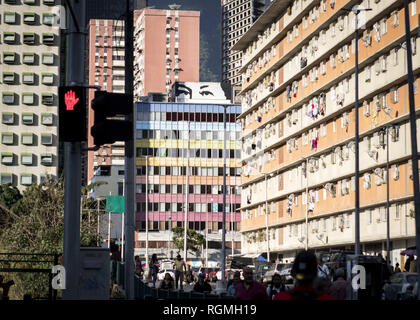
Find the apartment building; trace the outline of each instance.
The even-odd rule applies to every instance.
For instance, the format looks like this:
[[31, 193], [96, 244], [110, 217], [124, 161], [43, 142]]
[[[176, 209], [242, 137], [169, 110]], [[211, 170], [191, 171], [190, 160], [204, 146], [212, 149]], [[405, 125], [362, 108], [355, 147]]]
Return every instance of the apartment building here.
[[200, 11], [194, 11], [178, 10], [179, 6], [173, 5], [169, 10], [147, 9], [134, 11], [135, 25], [134, 37], [135, 41], [134, 48], [135, 52], [134, 63], [134, 100], [138, 102], [140, 98], [154, 92], [159, 93], [164, 92], [169, 93], [174, 82], [179, 81], [186, 81], [199, 82], [199, 45]]
[[[125, 93], [125, 55], [124, 20], [118, 20], [92, 19], [89, 21], [88, 62], [88, 77], [90, 85], [100, 86], [103, 91], [118, 93]], [[99, 166], [114, 165], [124, 165], [124, 142], [116, 142], [113, 144], [102, 147], [97, 151], [88, 153], [87, 170], [87, 179], [92, 180], [95, 171]], [[94, 123], [94, 113], [93, 109], [89, 107], [88, 120], [90, 129]], [[89, 89], [89, 106], [91, 106], [95, 91]], [[93, 137], [88, 133], [88, 142], [89, 146], [93, 146]]]
[[[304, 0], [278, 1], [271, 5], [234, 46], [233, 50], [242, 50], [242, 112], [239, 118], [242, 123], [242, 182], [241, 219], [242, 249], [244, 253], [265, 252], [268, 244], [272, 259], [289, 260], [293, 258], [297, 251], [306, 248], [318, 250], [355, 248], [355, 184], [360, 185], [360, 229], [361, 251], [367, 254], [385, 253], [386, 229], [386, 182], [389, 175], [390, 203], [389, 214], [392, 264], [401, 263], [400, 250], [415, 244], [415, 226], [413, 201], [409, 114], [403, 1], [367, 0], [362, 1], [326, 0], [316, 1]], [[349, 9], [356, 5], [373, 9], [358, 16], [365, 28], [359, 31], [359, 122], [360, 180], [355, 181], [355, 73], [355, 43], [354, 14], [340, 9]], [[413, 60], [415, 103], [416, 109], [420, 108], [419, 82], [420, 68], [418, 28], [419, 4], [410, 0], [409, 8]], [[389, 150], [389, 172], [385, 171], [387, 150]]]
[[[227, 186], [226, 205], [226, 246], [232, 248], [232, 239], [235, 250], [240, 249], [240, 214], [237, 210], [240, 206], [240, 125], [235, 119], [240, 113], [240, 105], [229, 104], [219, 83], [204, 82], [196, 83], [185, 82], [180, 84], [174, 95], [175, 102], [164, 102], [152, 100], [137, 103], [137, 144], [136, 209], [136, 253], [145, 254], [146, 211], [148, 211], [148, 231], [153, 234], [149, 240], [150, 253], [159, 253], [166, 254], [168, 239], [172, 239], [169, 229], [184, 225], [186, 208], [188, 213], [188, 228], [205, 234], [206, 222], [209, 230], [209, 249], [221, 249], [223, 189], [223, 146], [224, 134], [223, 105], [228, 105], [226, 112], [226, 143], [227, 157], [226, 182]], [[176, 251], [171, 241], [171, 249]], [[148, 191], [146, 205], [146, 188]]]
[[222, 82], [228, 84], [233, 87], [233, 96], [236, 97], [241, 88], [241, 77], [240, 70], [242, 58], [242, 52], [232, 50], [232, 48], [241, 37], [251, 26], [271, 3], [273, 0], [221, 0], [222, 22]]
[[58, 169], [58, 141], [57, 137], [58, 113], [58, 101], [57, 97], [59, 81], [59, 42], [60, 32], [59, 28], [54, 26], [54, 0], [4, 0], [0, 5], [0, 22], [1, 36], [0, 49], [1, 53], [0, 62], [0, 88], [2, 102], [0, 106], [1, 118], [1, 136], [0, 153], [1, 157], [0, 176], [0, 184], [11, 183], [21, 189], [33, 183], [40, 183], [48, 176], [56, 176]]

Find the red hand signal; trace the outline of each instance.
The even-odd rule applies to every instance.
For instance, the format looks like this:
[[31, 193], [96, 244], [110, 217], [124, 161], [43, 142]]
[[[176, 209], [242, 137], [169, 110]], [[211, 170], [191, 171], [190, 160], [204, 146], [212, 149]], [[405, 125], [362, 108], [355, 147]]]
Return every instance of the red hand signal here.
[[80, 99], [75, 97], [75, 92], [71, 90], [65, 93], [65, 101], [66, 109], [67, 111], [71, 111], [74, 110], [74, 106], [78, 103], [79, 100]]

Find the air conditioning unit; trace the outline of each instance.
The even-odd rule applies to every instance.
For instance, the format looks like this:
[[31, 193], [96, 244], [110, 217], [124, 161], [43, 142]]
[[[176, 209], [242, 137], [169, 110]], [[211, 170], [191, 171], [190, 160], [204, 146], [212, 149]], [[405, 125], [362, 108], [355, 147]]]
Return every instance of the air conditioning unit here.
[[368, 154], [372, 159], [377, 160], [378, 156], [378, 152], [375, 150], [370, 150], [368, 153]]

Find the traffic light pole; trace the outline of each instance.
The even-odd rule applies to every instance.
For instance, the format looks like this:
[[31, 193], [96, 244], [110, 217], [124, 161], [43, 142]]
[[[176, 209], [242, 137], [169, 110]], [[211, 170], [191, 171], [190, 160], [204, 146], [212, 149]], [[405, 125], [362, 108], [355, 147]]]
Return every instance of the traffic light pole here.
[[[125, 221], [125, 236], [126, 240], [125, 253], [125, 272], [124, 276], [125, 282], [125, 292], [127, 300], [134, 300], [134, 243], [135, 221], [135, 190], [134, 185], [135, 181], [135, 147], [136, 125], [135, 118], [136, 109], [133, 101], [132, 108], [132, 112], [126, 116], [126, 120], [131, 121], [133, 128], [133, 133], [130, 139], [125, 142], [125, 177], [124, 181], [126, 218]], [[133, 95], [133, 65], [134, 61], [133, 52], [133, 0], [126, 0], [125, 42], [125, 93]]]
[[[68, 300], [76, 300], [79, 296], [79, 279], [80, 257], [80, 216], [81, 172], [81, 142], [65, 142], [64, 185], [64, 230], [63, 253], [63, 265], [65, 269], [66, 284], [66, 288], [63, 292], [63, 299]], [[86, 9], [84, 1], [80, 1], [70, 0], [69, 2], [77, 18], [79, 23], [72, 19], [69, 13], [67, 20], [69, 23], [69, 32], [67, 38], [67, 48], [66, 81], [66, 85], [83, 85], [84, 81], [84, 69], [85, 36], [83, 30], [79, 30], [79, 25], [85, 26]]]

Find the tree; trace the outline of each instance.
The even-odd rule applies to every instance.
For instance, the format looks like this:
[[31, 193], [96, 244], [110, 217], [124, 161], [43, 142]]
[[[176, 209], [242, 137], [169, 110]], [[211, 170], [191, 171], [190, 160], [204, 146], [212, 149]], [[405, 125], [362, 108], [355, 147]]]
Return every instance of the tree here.
[[[24, 192], [21, 198], [17, 197], [17, 202], [11, 204], [12, 209], [5, 212], [12, 218], [4, 220], [7, 221], [0, 231], [0, 247], [2, 252], [27, 253], [57, 254], [61, 255], [63, 247], [64, 215], [64, 184], [62, 179], [60, 180], [48, 180], [41, 184], [34, 184], [28, 187]], [[37, 298], [46, 297], [48, 293], [48, 274], [30, 273], [15, 273], [7, 276], [12, 276], [16, 284], [11, 291], [11, 299], [21, 299], [25, 293], [31, 294], [33, 298]], [[90, 225], [83, 222], [81, 230], [81, 246], [96, 246], [98, 242], [96, 223]], [[20, 264], [9, 263], [9, 267], [44, 268], [52, 268], [51, 263], [33, 263], [23, 266]], [[96, 216], [95, 210], [93, 213]]]
[[[204, 236], [196, 231], [191, 229], [187, 229], [187, 251], [189, 250], [195, 253], [198, 251], [204, 242]], [[172, 229], [173, 235], [173, 241], [175, 245], [175, 247], [179, 250], [183, 250], [184, 248], [184, 228], [182, 227], [176, 227]]]
[[13, 209], [13, 205], [14, 207], [19, 201], [22, 197], [21, 193], [20, 193], [19, 189], [18, 189], [10, 184], [2, 184], [4, 185], [0, 185], [0, 205], [2, 205], [8, 209]]

